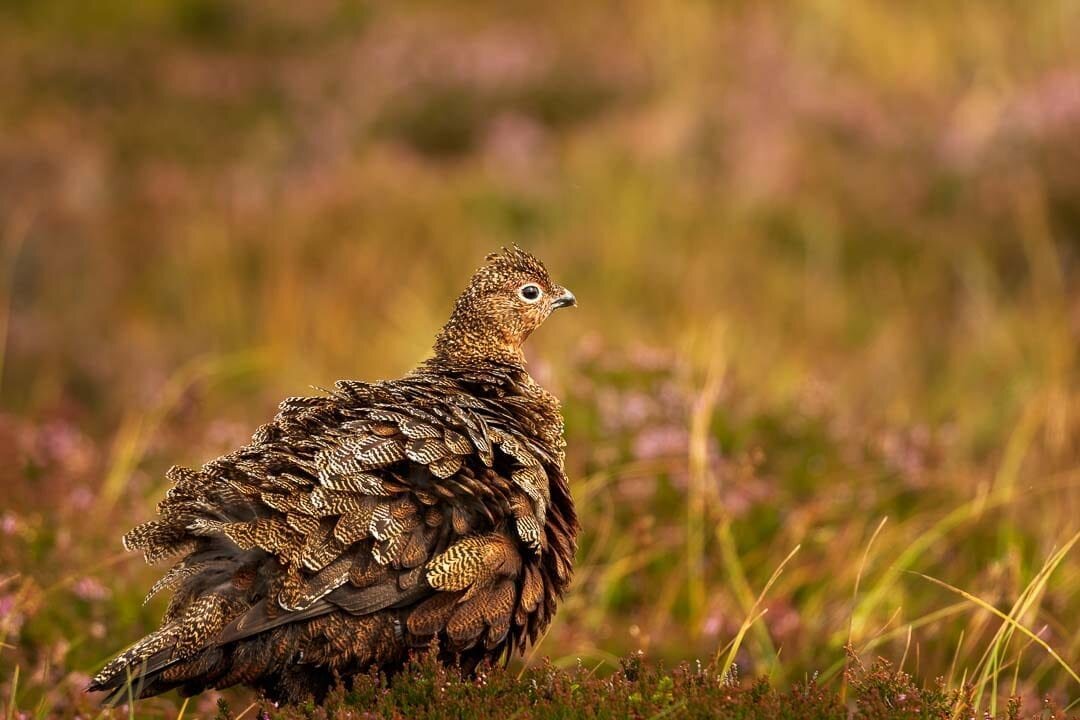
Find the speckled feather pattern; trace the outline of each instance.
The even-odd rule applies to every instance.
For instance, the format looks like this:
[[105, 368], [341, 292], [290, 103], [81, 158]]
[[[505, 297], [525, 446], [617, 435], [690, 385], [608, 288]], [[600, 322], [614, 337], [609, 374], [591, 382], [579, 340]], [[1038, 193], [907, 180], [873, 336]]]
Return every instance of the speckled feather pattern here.
[[[443, 659], [470, 669], [483, 660], [496, 661], [524, 648], [547, 627], [571, 578], [578, 526], [563, 467], [564, 445], [560, 405], [525, 370], [520, 344], [546, 319], [563, 289], [553, 283], [539, 260], [515, 247], [492, 256], [474, 276], [437, 339], [432, 358], [401, 379], [381, 382], [340, 381], [324, 396], [290, 398], [247, 445], [196, 470], [175, 467], [167, 474], [173, 485], [159, 505], [159, 516], [124, 535], [125, 548], [142, 551], [148, 562], [179, 555], [176, 564], [150, 591], [175, 591], [160, 628], [121, 653], [93, 679], [90, 690], [110, 691], [111, 702], [125, 698], [129, 676], [136, 696], [143, 697], [178, 688], [186, 695], [237, 684], [249, 685], [282, 703], [322, 697], [333, 684], [375, 666], [392, 673], [412, 651], [437, 642]], [[540, 301], [525, 302], [518, 290], [527, 282], [544, 290]]]

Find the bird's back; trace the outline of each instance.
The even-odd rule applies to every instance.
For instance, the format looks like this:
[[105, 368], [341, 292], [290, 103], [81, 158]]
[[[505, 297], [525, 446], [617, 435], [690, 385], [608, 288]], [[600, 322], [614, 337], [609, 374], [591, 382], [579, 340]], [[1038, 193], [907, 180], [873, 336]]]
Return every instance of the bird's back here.
[[325, 396], [286, 399], [275, 419], [257, 431], [251, 443], [196, 470], [175, 467], [168, 473], [173, 485], [159, 506], [159, 518], [127, 533], [124, 545], [144, 552], [148, 562], [179, 554], [182, 558], [150, 591], [175, 590], [160, 628], [117, 657], [95, 678], [90, 689], [112, 691], [114, 700], [156, 694], [178, 686], [186, 694], [238, 684], [256, 686], [278, 701], [321, 696], [336, 681], [375, 666], [392, 673], [412, 650], [437, 641], [443, 654], [467, 667], [520, 650], [546, 627], [570, 578], [578, 526], [563, 471], [562, 422], [558, 404], [517, 365], [494, 362], [460, 365], [432, 361], [401, 380], [379, 383], [340, 382]]

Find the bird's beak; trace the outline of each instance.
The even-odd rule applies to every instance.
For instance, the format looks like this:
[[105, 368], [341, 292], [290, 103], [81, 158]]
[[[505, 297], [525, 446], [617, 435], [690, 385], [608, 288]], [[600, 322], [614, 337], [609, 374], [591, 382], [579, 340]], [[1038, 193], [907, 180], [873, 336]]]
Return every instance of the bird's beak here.
[[571, 291], [564, 289], [563, 294], [557, 297], [553, 302], [553, 308], [557, 309], [565, 307], [572, 307], [577, 305], [576, 297]]

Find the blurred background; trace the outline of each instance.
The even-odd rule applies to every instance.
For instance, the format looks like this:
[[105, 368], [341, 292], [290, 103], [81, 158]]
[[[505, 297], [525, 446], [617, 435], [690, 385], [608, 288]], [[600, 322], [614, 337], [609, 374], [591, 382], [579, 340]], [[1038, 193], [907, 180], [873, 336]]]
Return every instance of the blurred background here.
[[[576, 584], [547, 636], [529, 660], [608, 667], [628, 651], [666, 662], [725, 654], [746, 620], [755, 620], [738, 643], [739, 674], [786, 683], [814, 674], [840, 688], [847, 642], [864, 660], [881, 654], [926, 679], [974, 683], [983, 697], [1080, 698], [1080, 560], [1080, 396], [1080, 5], [1072, 2], [634, 2], [402, 2], [238, 0], [8, 0], [0, 5], [0, 575], [0, 698], [49, 713], [80, 707], [79, 690], [103, 660], [156, 624], [164, 599], [142, 606], [142, 594], [161, 571], [120, 550], [120, 534], [153, 514], [169, 464], [197, 465], [244, 442], [284, 398], [346, 378], [396, 378], [424, 356], [459, 291], [487, 252], [514, 242], [536, 253], [581, 302], [543, 327], [529, 347], [532, 373], [565, 401], [571, 476], [584, 527]], [[149, 702], [147, 716], [175, 717], [177, 700]]]

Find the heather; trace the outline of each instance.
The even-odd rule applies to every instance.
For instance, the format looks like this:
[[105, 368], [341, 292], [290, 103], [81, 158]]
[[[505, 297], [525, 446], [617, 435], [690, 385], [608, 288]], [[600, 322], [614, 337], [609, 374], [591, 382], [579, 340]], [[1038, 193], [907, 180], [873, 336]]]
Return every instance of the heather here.
[[[283, 398], [344, 377], [397, 377], [423, 356], [462, 282], [491, 249], [515, 242], [536, 252], [581, 303], [530, 339], [530, 370], [565, 403], [569, 470], [584, 529], [575, 582], [547, 636], [508, 670], [461, 682], [426, 665], [388, 689], [368, 678], [326, 710], [267, 711], [274, 717], [424, 716], [444, 681], [462, 716], [775, 716], [799, 705], [824, 717], [1051, 716], [1080, 698], [1080, 442], [1080, 45], [1080, 15], [1069, 3], [594, 3], [252, 2], [221, 0], [75, 3], [41, 0], [0, 6], [0, 503], [0, 697], [9, 717], [98, 714], [79, 689], [110, 654], [154, 627], [166, 600], [141, 601], [159, 572], [119, 548], [121, 532], [153, 514], [169, 464], [196, 465], [243, 442]], [[139, 706], [137, 717], [177, 717], [184, 700], [169, 696]], [[222, 695], [232, 717], [256, 717], [257, 698], [235, 690]], [[220, 696], [211, 693], [186, 704], [184, 717], [214, 717]]]
[[[847, 674], [851, 684], [849, 704], [811, 678], [803, 679], [782, 692], [770, 687], [768, 681], [741, 682], [736, 672], [717, 673], [715, 666], [683, 662], [670, 669], [647, 662], [639, 654], [622, 659], [617, 670], [603, 677], [581, 665], [562, 671], [545, 662], [516, 673], [487, 667], [471, 678], [464, 678], [427, 657], [418, 657], [405, 673], [390, 681], [376, 675], [360, 677], [349, 690], [341, 689], [322, 704], [284, 710], [256, 701], [239, 708], [221, 698], [213, 712], [214, 720], [266, 719], [354, 720], [382, 718], [496, 720], [507, 718], [589, 718], [594, 720], [673, 717], [754, 720], [928, 720], [971, 716], [975, 711], [970, 687], [947, 690], [940, 681], [931, 687], [921, 687], [908, 675], [881, 659], [871, 667], [856, 666]], [[1060, 710], [1047, 700], [1037, 712], [1024, 715], [1019, 702], [1013, 701], [993, 718], [1011, 720], [1057, 717]]]

